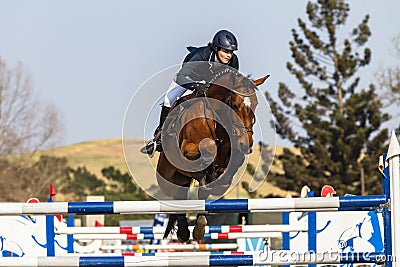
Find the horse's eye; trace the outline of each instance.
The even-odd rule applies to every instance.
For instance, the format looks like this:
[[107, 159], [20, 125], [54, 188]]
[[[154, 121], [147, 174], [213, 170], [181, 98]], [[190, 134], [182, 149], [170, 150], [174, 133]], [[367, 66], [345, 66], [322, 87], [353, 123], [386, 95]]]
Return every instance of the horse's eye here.
[[233, 104], [232, 108], [237, 111], [238, 109], [239, 111], [239, 106], [235, 104]]

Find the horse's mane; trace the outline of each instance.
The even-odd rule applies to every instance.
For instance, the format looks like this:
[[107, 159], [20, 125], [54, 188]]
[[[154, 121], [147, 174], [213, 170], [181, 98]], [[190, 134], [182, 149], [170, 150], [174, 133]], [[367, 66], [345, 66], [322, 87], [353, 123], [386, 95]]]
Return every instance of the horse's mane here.
[[[224, 87], [234, 92], [235, 93], [245, 97], [255, 94], [254, 90], [258, 90], [257, 86], [251, 81], [250, 76], [252, 75], [249, 75], [245, 76], [235, 69], [233, 69], [228, 67], [216, 73], [209, 82], [210, 85], [216, 84]], [[240, 92], [234, 88], [230, 85], [229, 86], [227, 85], [218, 83], [218, 80], [228, 74], [233, 75], [237, 78], [240, 79], [240, 83], [245, 87], [248, 89], [254, 89], [250, 91], [252, 92], [246, 93]]]

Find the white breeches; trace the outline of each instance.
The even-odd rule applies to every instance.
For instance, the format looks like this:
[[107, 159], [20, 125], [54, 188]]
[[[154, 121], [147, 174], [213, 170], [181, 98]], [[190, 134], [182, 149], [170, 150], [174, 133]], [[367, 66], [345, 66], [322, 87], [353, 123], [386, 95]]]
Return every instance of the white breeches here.
[[172, 82], [167, 91], [165, 95], [164, 101], [163, 105], [167, 107], [171, 107], [176, 101], [186, 93], [188, 94], [192, 92], [191, 91], [179, 85], [173, 81]]

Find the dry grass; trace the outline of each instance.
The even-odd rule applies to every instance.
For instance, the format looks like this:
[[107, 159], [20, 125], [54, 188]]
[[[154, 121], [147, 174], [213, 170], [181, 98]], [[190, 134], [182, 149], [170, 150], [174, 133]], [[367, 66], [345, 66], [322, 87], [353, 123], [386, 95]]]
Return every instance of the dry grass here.
[[[123, 173], [128, 172], [128, 168], [124, 157], [122, 141], [120, 138], [115, 139], [99, 140], [80, 143], [69, 146], [55, 148], [44, 152], [53, 156], [66, 157], [71, 167], [75, 168], [79, 166], [86, 166], [87, 170], [99, 177], [102, 177], [101, 170], [106, 167], [113, 166], [118, 169]], [[284, 197], [289, 193], [273, 185], [266, 179], [259, 188], [257, 192], [259, 198], [271, 194]], [[154, 173], [150, 173], [142, 166], [149, 163], [143, 162], [148, 160], [147, 156], [139, 159], [135, 159], [135, 162], [130, 162], [129, 166], [135, 169], [134, 174], [141, 177], [149, 177], [154, 176]], [[239, 190], [234, 188], [228, 193], [227, 198], [248, 198], [248, 194], [239, 185]], [[258, 165], [259, 152], [256, 146], [254, 151], [249, 158], [249, 163], [254, 166]], [[143, 144], [143, 140], [135, 139], [129, 141], [129, 149], [136, 149], [137, 152]], [[246, 171], [241, 181], [246, 181], [250, 183], [252, 176]], [[155, 179], [149, 178], [146, 187], [150, 186], [154, 183]], [[276, 147], [276, 154], [281, 154], [283, 149], [282, 147]], [[157, 161], [157, 156], [150, 160], [154, 166]], [[279, 167], [273, 166], [273, 171], [279, 171]], [[297, 194], [292, 192], [292, 194]]]

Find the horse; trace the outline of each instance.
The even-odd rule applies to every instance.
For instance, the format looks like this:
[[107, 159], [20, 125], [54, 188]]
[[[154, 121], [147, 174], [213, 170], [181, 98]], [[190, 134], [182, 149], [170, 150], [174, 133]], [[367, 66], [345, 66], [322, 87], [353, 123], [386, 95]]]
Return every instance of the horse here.
[[[202, 92], [195, 92], [172, 108], [165, 123], [162, 133], [163, 150], [160, 154], [157, 165], [157, 181], [164, 194], [176, 200], [188, 199], [189, 188], [193, 180], [199, 182], [198, 199], [207, 199], [210, 195], [221, 196], [226, 192], [231, 184], [234, 175], [243, 163], [246, 155], [252, 153], [253, 139], [253, 126], [255, 122], [255, 110], [258, 103], [256, 94], [257, 86], [262, 84], [270, 76], [268, 75], [256, 80], [251, 80], [236, 71], [227, 68], [217, 73], [207, 85], [207, 89]], [[164, 238], [168, 237], [177, 222], [177, 236], [180, 242], [187, 242], [190, 236], [186, 214], [171, 214], [164, 234]], [[193, 231], [193, 239], [198, 241], [203, 239], [207, 222], [204, 215], [198, 214], [196, 224]]]

